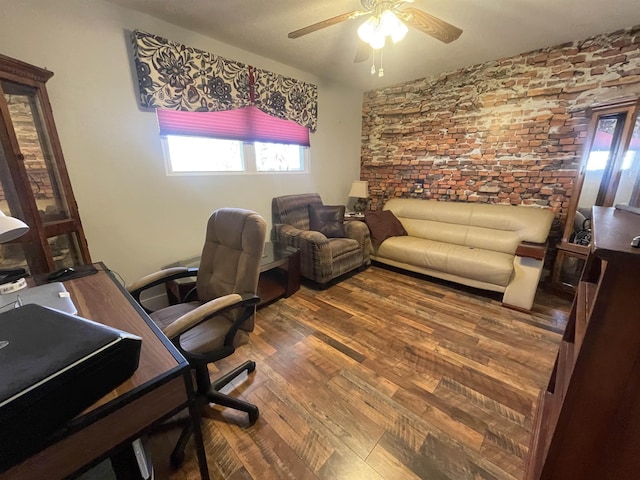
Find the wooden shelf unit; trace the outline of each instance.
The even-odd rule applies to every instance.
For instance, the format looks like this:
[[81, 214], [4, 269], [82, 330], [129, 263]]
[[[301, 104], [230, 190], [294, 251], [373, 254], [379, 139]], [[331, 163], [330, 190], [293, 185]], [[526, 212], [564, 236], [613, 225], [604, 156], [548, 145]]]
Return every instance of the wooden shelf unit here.
[[637, 285], [640, 274], [640, 249], [630, 247], [631, 239], [640, 234], [640, 216], [612, 208], [593, 207], [593, 240], [548, 387], [540, 395], [534, 422], [524, 479], [568, 479], [595, 480], [640, 478], [640, 290]]

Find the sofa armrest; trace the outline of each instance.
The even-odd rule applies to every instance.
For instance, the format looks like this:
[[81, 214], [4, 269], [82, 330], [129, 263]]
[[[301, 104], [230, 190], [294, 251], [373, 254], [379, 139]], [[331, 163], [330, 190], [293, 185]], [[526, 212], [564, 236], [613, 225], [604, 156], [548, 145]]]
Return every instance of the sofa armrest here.
[[275, 240], [276, 242], [297, 248], [302, 248], [302, 243], [310, 243], [314, 245], [318, 248], [325, 244], [328, 244], [328, 240], [325, 235], [317, 231], [301, 230], [286, 224], [274, 224]]
[[329, 241], [325, 235], [317, 231], [301, 230], [286, 224], [274, 224], [275, 241], [300, 250], [301, 265], [300, 266], [302, 276], [312, 279], [323, 278], [332, 274], [332, 259]]
[[515, 256], [532, 258], [539, 260], [544, 260], [547, 251], [548, 243], [521, 242], [516, 249]]
[[533, 305], [537, 288], [541, 275], [547, 248], [547, 243], [523, 242], [517, 247], [514, 258], [514, 272], [513, 277], [505, 289], [503, 297], [503, 305], [517, 310], [530, 311]]
[[362, 244], [366, 238], [370, 236], [370, 232], [367, 226], [364, 222], [358, 221], [347, 221], [344, 225], [347, 237], [357, 240]]

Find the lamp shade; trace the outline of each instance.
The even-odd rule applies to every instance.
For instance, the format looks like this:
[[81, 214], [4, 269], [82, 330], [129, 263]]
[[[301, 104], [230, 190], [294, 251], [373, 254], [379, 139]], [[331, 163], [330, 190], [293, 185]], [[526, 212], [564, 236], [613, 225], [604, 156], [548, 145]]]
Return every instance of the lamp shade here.
[[0, 243], [8, 242], [17, 238], [23, 235], [29, 231], [29, 227], [25, 223], [18, 219], [13, 217], [7, 216], [4, 213], [0, 212]]
[[368, 198], [369, 195], [368, 190], [368, 181], [354, 181], [352, 184], [351, 189], [348, 196], [354, 198]]

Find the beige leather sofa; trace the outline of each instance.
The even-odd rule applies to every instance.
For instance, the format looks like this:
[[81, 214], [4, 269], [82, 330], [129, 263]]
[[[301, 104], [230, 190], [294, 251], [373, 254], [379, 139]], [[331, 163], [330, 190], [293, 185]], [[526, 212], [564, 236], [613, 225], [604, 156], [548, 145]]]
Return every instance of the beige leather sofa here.
[[503, 304], [525, 310], [531, 309], [543, 266], [547, 239], [553, 219], [552, 211], [536, 207], [483, 204], [412, 199], [390, 199], [383, 209], [392, 211], [402, 224], [408, 235], [389, 238], [373, 249], [372, 260], [393, 266], [478, 288], [504, 293]]

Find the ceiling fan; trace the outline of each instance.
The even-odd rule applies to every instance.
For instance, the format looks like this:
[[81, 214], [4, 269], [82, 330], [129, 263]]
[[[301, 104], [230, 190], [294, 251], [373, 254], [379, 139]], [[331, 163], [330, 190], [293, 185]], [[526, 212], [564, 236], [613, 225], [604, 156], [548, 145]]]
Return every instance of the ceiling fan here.
[[[380, 0], [360, 0], [364, 10], [357, 10], [342, 14], [313, 24], [289, 33], [288, 37], [294, 39], [347, 20], [351, 20], [362, 16], [369, 15], [368, 19], [358, 28], [358, 36], [375, 50], [384, 47], [386, 36], [391, 37], [394, 42], [401, 41], [410, 26], [445, 43], [449, 43], [457, 39], [461, 35], [462, 30], [417, 8], [405, 7], [405, 4], [414, 2], [411, 0], [398, 1]], [[367, 59], [370, 52], [360, 50], [356, 56], [355, 61], [359, 62]]]

